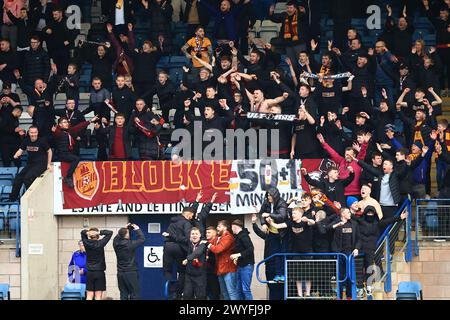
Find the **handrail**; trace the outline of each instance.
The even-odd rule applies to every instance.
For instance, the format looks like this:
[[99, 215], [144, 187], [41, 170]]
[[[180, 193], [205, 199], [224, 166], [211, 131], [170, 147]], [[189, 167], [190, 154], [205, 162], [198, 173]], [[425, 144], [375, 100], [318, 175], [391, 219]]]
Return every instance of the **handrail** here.
[[164, 296], [166, 300], [169, 300], [169, 287], [170, 283], [175, 283], [178, 281], [176, 280], [168, 280], [165, 282], [164, 289]]
[[450, 202], [450, 199], [440, 198], [436, 199], [416, 199], [415, 201], [416, 205], [415, 210], [415, 231], [414, 252], [415, 256], [419, 256], [419, 225], [420, 221], [419, 212], [419, 208], [418, 203], [423, 202], [429, 202], [427, 203], [434, 202], [438, 202], [442, 201], [447, 203]]
[[357, 257], [360, 257], [366, 255], [363, 253], [361, 253], [356, 257], [352, 254], [349, 255], [347, 259], [348, 259], [347, 268], [347, 274], [350, 275], [350, 279], [352, 288], [352, 300], [356, 300], [357, 299], [357, 295], [356, 276], [356, 270], [355, 261]]
[[[393, 224], [389, 224], [391, 225], [388, 225], [382, 235], [378, 238], [377, 243], [377, 248], [378, 248], [384, 239], [384, 238], [388, 236], [389, 233]], [[404, 209], [411, 203], [409, 199], [406, 199], [394, 215], [395, 216], [399, 216]]]
[[[291, 256], [341, 256], [345, 258], [347, 261], [347, 257], [345, 254], [341, 253], [276, 253], [259, 262], [256, 266], [256, 277], [259, 282], [265, 284], [271, 283], [271, 281], [269, 280], [263, 280], [260, 276], [260, 268], [263, 263], [265, 263], [275, 257], [280, 256], [284, 257]], [[342, 280], [339, 280], [339, 282], [343, 282], [347, 280], [348, 276], [346, 273], [346, 277]]]

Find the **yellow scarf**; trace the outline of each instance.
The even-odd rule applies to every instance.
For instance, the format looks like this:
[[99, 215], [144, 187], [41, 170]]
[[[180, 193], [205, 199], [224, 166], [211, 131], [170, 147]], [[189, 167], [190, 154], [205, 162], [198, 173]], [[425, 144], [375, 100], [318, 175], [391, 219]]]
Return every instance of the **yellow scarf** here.
[[123, 0], [117, 0], [116, 7], [116, 8], [120, 10], [123, 6]]

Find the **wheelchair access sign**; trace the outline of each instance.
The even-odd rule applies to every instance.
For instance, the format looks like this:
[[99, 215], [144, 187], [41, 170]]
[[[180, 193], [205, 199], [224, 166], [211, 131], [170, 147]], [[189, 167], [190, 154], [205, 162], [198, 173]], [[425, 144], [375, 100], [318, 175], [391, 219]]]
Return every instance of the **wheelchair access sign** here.
[[144, 267], [147, 268], [162, 268], [163, 266], [163, 249], [162, 245], [157, 247], [144, 247]]

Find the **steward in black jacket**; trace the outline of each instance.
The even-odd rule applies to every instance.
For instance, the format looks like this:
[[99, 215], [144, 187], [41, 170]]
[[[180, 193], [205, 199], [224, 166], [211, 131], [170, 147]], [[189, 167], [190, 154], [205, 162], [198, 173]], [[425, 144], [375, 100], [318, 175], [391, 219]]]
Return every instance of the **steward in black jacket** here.
[[136, 226], [134, 226], [132, 230], [136, 231], [137, 236], [137, 240], [130, 240], [130, 234], [129, 227], [125, 228], [122, 228], [116, 236], [113, 241], [113, 246], [116, 253], [117, 259], [117, 266], [118, 272], [122, 272], [137, 271], [137, 263], [135, 257], [135, 250], [145, 242], [145, 238], [144, 234], [141, 229]]
[[[259, 214], [262, 214], [261, 221], [261, 225], [267, 224], [265, 220], [264, 213], [270, 214], [269, 215], [276, 224], [284, 223], [288, 219], [287, 206], [286, 201], [282, 198], [278, 189], [273, 187], [266, 192], [265, 199], [261, 207]], [[285, 235], [287, 232], [286, 228], [279, 230], [280, 234]], [[269, 195], [272, 199], [272, 201], [269, 200]]]
[[[105, 259], [104, 248], [112, 237], [113, 232], [109, 230], [102, 230], [95, 236], [87, 237], [88, 230], [81, 230], [81, 238], [85, 247], [86, 251], [86, 266], [88, 273], [94, 271], [106, 271], [106, 266]], [[98, 229], [94, 228], [90, 228], [88, 232], [97, 231], [98, 233]], [[101, 240], [99, 236], [104, 236]]]
[[[125, 228], [121, 228], [113, 241], [113, 245], [117, 258], [117, 272], [118, 284], [120, 292], [120, 300], [138, 300], [140, 292], [137, 268], [137, 263], [135, 257], [135, 250], [145, 242], [145, 237], [141, 229], [136, 225], [129, 225]], [[131, 230], [136, 231], [137, 236], [137, 240], [130, 240], [130, 234]]]

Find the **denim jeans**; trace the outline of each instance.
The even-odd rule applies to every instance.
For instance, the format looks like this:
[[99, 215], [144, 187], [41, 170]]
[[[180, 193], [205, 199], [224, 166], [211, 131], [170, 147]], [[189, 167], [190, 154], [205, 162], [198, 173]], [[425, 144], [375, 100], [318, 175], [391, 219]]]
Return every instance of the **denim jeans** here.
[[250, 264], [244, 267], [238, 267], [237, 272], [237, 287], [239, 294], [239, 300], [253, 300], [253, 298], [251, 290], [251, 284], [254, 266]]
[[437, 159], [436, 164], [436, 171], [438, 188], [440, 191], [440, 188], [446, 173], [447, 163], [439, 159]]
[[218, 276], [219, 279], [220, 289], [224, 300], [239, 300], [239, 295], [237, 287], [237, 275], [236, 271], [231, 273], [226, 273], [228, 274]]
[[[271, 250], [270, 255], [277, 253], [286, 253], [287, 251], [287, 245], [286, 236], [281, 238], [280, 234], [269, 233], [267, 236], [267, 240], [268, 244], [269, 245]], [[280, 276], [284, 275], [284, 257], [281, 257], [277, 256], [279, 257], [275, 257], [275, 276]]]

